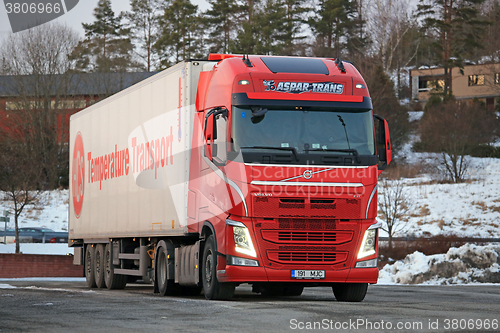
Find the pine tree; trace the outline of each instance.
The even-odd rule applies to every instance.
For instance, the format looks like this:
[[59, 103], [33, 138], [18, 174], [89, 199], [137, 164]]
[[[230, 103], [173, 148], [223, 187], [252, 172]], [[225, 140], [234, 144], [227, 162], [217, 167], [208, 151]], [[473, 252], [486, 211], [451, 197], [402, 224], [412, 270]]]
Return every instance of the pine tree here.
[[255, 53], [259, 54], [278, 55], [283, 53], [283, 41], [285, 34], [286, 15], [284, 6], [280, 0], [266, 0], [259, 12], [255, 21]]
[[357, 21], [356, 3], [352, 0], [321, 0], [319, 7], [314, 16], [308, 20], [308, 24], [314, 32], [316, 36], [315, 46], [313, 51], [316, 56], [324, 56], [337, 58], [342, 56], [343, 50], [345, 48], [347, 39], [350, 39], [354, 36], [350, 33], [356, 27]]
[[235, 50], [235, 42], [237, 31], [239, 31], [241, 26], [240, 17], [242, 10], [241, 5], [236, 2], [236, 0], [208, 0], [212, 7], [212, 8], [205, 12], [205, 17], [209, 33], [210, 52], [219, 53], [225, 53], [236, 52], [241, 53], [237, 50]]
[[282, 55], [305, 55], [305, 46], [302, 41], [307, 37], [305, 35], [301, 35], [302, 31], [302, 25], [306, 22], [305, 18], [310, 11], [310, 9], [305, 5], [306, 1], [304, 0], [284, 0], [283, 4], [285, 7], [285, 19], [284, 34], [282, 37]]
[[120, 16], [117, 17], [112, 9], [110, 0], [99, 0], [97, 7], [94, 10], [95, 22], [89, 24], [83, 23], [86, 39], [78, 44], [70, 56], [71, 59], [76, 61], [76, 68], [81, 71], [88, 72], [124, 72], [137, 68], [137, 64], [133, 61], [132, 56], [133, 47], [130, 37], [130, 29], [125, 29]]
[[257, 53], [256, 48], [259, 41], [257, 37], [259, 27], [256, 22], [261, 17], [262, 11], [259, 11], [258, 2], [253, 0], [247, 0], [246, 4], [240, 5], [238, 13], [235, 13], [241, 23], [239, 25], [239, 29], [232, 48], [236, 53], [251, 54]]
[[197, 15], [197, 6], [192, 4], [189, 0], [174, 0], [165, 10], [163, 15], [160, 19], [160, 23], [162, 28], [158, 40], [154, 46], [159, 52], [162, 66], [166, 67], [173, 63], [177, 62], [200, 55], [200, 43], [197, 39], [197, 35], [202, 35], [200, 28], [201, 23], [200, 19]]
[[464, 64], [464, 59], [471, 54], [474, 49], [481, 47], [480, 41], [480, 37], [487, 22], [479, 19], [478, 14], [478, 5], [482, 4], [485, 0], [420, 0], [418, 7], [418, 15], [424, 19], [423, 30], [426, 36], [434, 40], [431, 47], [438, 57], [437, 61], [444, 69], [444, 77], [443, 98], [448, 99], [452, 94], [452, 89], [451, 70], [455, 67], [463, 68]]
[[161, 0], [131, 0], [130, 3], [131, 7], [131, 11], [124, 14], [128, 21], [132, 38], [139, 46], [140, 50], [138, 54], [144, 64], [145, 69], [149, 72], [156, 66], [157, 58], [156, 50], [153, 46], [157, 39], [158, 32], [160, 28], [159, 21], [160, 16], [163, 5]]
[[491, 23], [485, 31], [485, 32], [481, 38], [481, 43], [484, 47], [484, 50], [480, 50], [478, 58], [485, 57], [492, 62], [500, 62], [500, 0], [492, 0], [487, 7], [486, 5], [485, 11], [483, 14], [483, 19], [488, 21]]
[[364, 78], [369, 90], [373, 105], [373, 112], [382, 116], [388, 121], [390, 128], [391, 140], [393, 152], [397, 155], [398, 151], [407, 140], [411, 128], [409, 123], [407, 110], [400, 104], [395, 94], [394, 85], [390, 77], [386, 74], [380, 61], [375, 58], [367, 57], [357, 62], [358, 68]]
[[251, 54], [294, 55], [304, 55], [306, 47], [301, 41], [306, 37], [300, 35], [302, 31], [302, 26], [305, 21], [304, 17], [309, 10], [304, 4], [306, 0], [265, 0], [259, 1], [251, 0], [247, 0], [246, 4], [240, 6], [240, 11], [238, 16], [241, 22], [239, 30], [232, 49], [239, 53]]

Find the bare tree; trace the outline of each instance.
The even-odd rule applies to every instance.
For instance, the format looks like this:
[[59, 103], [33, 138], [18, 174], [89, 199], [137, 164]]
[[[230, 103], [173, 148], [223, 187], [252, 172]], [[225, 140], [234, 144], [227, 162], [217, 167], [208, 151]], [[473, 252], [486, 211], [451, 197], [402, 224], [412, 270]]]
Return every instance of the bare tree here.
[[453, 99], [445, 103], [439, 103], [428, 107], [420, 123], [420, 133], [422, 148], [427, 151], [436, 152], [440, 154], [440, 162], [447, 177], [453, 182], [458, 183], [464, 181], [467, 173], [468, 162], [467, 157], [478, 145], [492, 142], [495, 134], [495, 128], [498, 127], [498, 120], [495, 114], [478, 101], [471, 104], [462, 103]]
[[398, 232], [404, 231], [408, 225], [408, 220], [405, 218], [409, 212], [412, 206], [411, 200], [408, 192], [402, 180], [387, 181], [389, 180], [385, 179], [379, 182], [378, 208], [385, 223], [381, 228], [389, 234], [389, 248], [392, 248], [392, 237]]
[[[62, 25], [49, 23], [18, 33], [9, 35], [2, 44], [0, 50], [0, 56], [4, 73], [8, 75], [3, 88], [12, 97], [5, 109], [9, 116], [9, 126], [11, 131], [23, 136], [37, 166], [42, 169], [46, 177], [47, 186], [52, 188], [60, 185], [59, 179], [62, 174], [68, 174], [66, 135], [68, 131], [66, 127], [68, 109], [75, 109], [74, 102], [71, 95], [77, 85], [73, 74], [69, 74], [72, 68], [72, 63], [68, 60], [67, 56], [78, 43], [78, 36], [72, 29]], [[68, 106], [69, 101], [74, 104]]]
[[10, 201], [12, 209], [14, 213], [16, 253], [20, 253], [19, 242], [20, 244], [19, 233], [19, 217], [25, 208], [30, 205], [35, 205], [38, 201], [43, 193], [40, 189], [40, 183], [43, 178], [43, 172], [37, 165], [37, 161], [32, 159], [29, 149], [22, 138], [16, 141], [4, 140], [0, 145], [0, 154], [2, 157], [0, 160], [0, 191], [3, 191], [6, 200]]
[[373, 44], [376, 52], [381, 59], [384, 70], [386, 73], [391, 69], [397, 55], [397, 49], [400, 45], [404, 37], [409, 30], [414, 20], [410, 15], [410, 0], [372, 0], [364, 5], [367, 6], [368, 16], [367, 22]]

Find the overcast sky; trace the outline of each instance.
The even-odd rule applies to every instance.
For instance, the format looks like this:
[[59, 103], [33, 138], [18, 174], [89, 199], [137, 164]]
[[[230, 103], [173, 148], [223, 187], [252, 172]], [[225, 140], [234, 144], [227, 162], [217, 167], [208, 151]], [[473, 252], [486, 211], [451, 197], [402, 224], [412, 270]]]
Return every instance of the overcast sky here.
[[[82, 27], [82, 23], [91, 23], [94, 21], [93, 10], [97, 6], [98, 0], [79, 0], [79, 3], [74, 8], [64, 15], [54, 20], [55, 21], [66, 24], [74, 28], [83, 38], [84, 32]], [[4, 37], [12, 32], [4, 3], [4, 0], [0, 5], [0, 37]], [[113, 10], [117, 15], [122, 11], [127, 11], [130, 9], [129, 0], [111, 0]], [[205, 10], [210, 6], [205, 0], [192, 0], [192, 3], [198, 5], [200, 10]], [[22, 3], [24, 0], [12, 0], [13, 3], [18, 2]]]

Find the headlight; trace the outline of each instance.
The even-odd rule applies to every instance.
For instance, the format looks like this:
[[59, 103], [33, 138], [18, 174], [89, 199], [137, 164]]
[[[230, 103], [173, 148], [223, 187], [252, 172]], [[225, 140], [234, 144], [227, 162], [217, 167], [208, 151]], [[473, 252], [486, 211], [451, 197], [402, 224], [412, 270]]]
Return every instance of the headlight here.
[[254, 248], [252, 240], [248, 229], [243, 223], [235, 221], [230, 220], [226, 220], [226, 224], [233, 226], [233, 231], [235, 246], [235, 251], [241, 253], [254, 257], [256, 257], [256, 252]]
[[357, 258], [359, 259], [372, 255], [376, 253], [375, 250], [377, 233], [377, 229], [369, 229], [365, 231], [365, 232]]

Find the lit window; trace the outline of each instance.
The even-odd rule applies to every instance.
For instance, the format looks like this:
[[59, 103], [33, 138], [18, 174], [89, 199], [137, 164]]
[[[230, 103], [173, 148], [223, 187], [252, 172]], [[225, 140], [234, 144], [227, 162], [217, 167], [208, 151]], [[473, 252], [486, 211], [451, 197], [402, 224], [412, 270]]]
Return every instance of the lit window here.
[[500, 84], [500, 73], [496, 73], [495, 76], [495, 84]]
[[6, 110], [15, 110], [22, 109], [18, 103], [14, 102], [6, 102]]
[[60, 100], [58, 101], [51, 101], [51, 108], [53, 109], [57, 108], [58, 109], [69, 109], [82, 108], [86, 107], [86, 101], [84, 100]]
[[86, 106], [86, 101], [84, 100], [75, 100], [74, 103], [74, 107], [77, 108], [85, 108]]
[[485, 76], [483, 75], [469, 75], [468, 78], [468, 84], [469, 86], [484, 85], [485, 81]]

